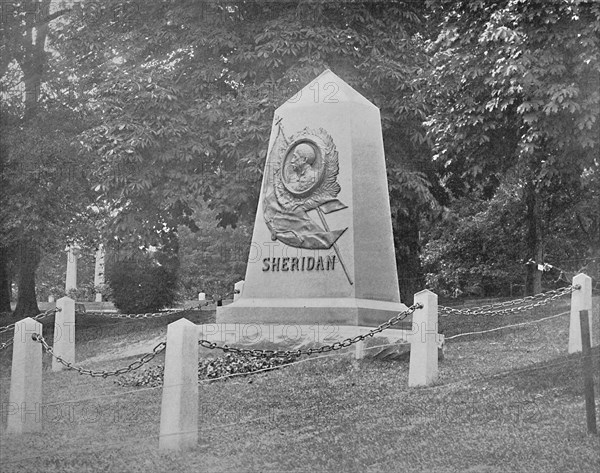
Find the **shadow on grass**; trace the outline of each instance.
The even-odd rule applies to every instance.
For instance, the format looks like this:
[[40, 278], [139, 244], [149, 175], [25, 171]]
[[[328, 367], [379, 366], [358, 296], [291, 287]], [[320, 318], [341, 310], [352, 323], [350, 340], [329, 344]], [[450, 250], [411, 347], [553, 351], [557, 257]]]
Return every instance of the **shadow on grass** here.
[[[490, 383], [510, 387], [524, 393], [539, 393], [547, 390], [551, 390], [562, 395], [583, 396], [583, 378], [582, 357], [581, 353], [577, 353], [558, 357], [529, 365], [523, 368], [518, 368], [493, 375], [489, 380]], [[595, 379], [596, 396], [600, 398], [600, 346], [592, 348], [593, 371]]]

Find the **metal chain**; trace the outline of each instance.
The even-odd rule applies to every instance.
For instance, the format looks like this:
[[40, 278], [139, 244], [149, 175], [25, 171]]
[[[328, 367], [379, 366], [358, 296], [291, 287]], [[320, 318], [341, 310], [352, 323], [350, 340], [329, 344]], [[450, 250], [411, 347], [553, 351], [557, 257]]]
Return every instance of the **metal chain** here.
[[[60, 308], [54, 308], [38, 314], [36, 316], [32, 317], [32, 319], [37, 320], [39, 320], [50, 315], [52, 315], [61, 310]], [[14, 328], [19, 321], [18, 322], [12, 323], [6, 326], [0, 327], [0, 334], [8, 331]]]
[[245, 356], [270, 357], [299, 357], [303, 355], [310, 355], [318, 353], [323, 353], [341, 349], [350, 346], [387, 329], [392, 326], [397, 324], [413, 313], [416, 310], [424, 307], [422, 304], [418, 303], [413, 305], [406, 310], [398, 314], [376, 328], [367, 333], [344, 339], [344, 340], [335, 342], [330, 345], [326, 345], [316, 348], [302, 349], [290, 351], [254, 349], [247, 349], [232, 347], [225, 345], [222, 346], [204, 339], [197, 342], [203, 347], [209, 349], [218, 349], [226, 352], [230, 352]]
[[[554, 300], [580, 289], [582, 287], [577, 285], [549, 291], [532, 296], [528, 296], [524, 298], [473, 308], [458, 309], [449, 307], [438, 306], [439, 315], [446, 317], [450, 315], [501, 315], [512, 314], [525, 311], [537, 307], [545, 305]], [[537, 301], [533, 303], [525, 305], [519, 305], [530, 301]]]
[[106, 378], [110, 376], [116, 376], [136, 370], [153, 359], [166, 348], [166, 342], [161, 342], [154, 347], [152, 353], [147, 353], [137, 360], [133, 362], [127, 367], [109, 371], [104, 370], [98, 371], [82, 368], [64, 360], [59, 356], [54, 353], [52, 347], [49, 346], [41, 334], [33, 334], [32, 339], [42, 344], [44, 350], [57, 360], [60, 363], [68, 369], [78, 371], [79, 374], [88, 375], [92, 377], [99, 377]]
[[[50, 315], [52, 315], [61, 310], [60, 308], [54, 308], [48, 310], [33, 317], [31, 317], [35, 320], [39, 320]], [[17, 322], [16, 322], [0, 328], [0, 334], [7, 332], [15, 327]], [[0, 352], [4, 349], [13, 344], [13, 339], [10, 339], [5, 342], [0, 343]]]
[[113, 313], [97, 312], [90, 312], [76, 311], [76, 315], [100, 316], [108, 318], [116, 318], [139, 319], [155, 318], [167, 316], [177, 314], [182, 314], [200, 309], [207, 304], [201, 304], [189, 308], [181, 309], [176, 309], [172, 310], [153, 313], [127, 314]]

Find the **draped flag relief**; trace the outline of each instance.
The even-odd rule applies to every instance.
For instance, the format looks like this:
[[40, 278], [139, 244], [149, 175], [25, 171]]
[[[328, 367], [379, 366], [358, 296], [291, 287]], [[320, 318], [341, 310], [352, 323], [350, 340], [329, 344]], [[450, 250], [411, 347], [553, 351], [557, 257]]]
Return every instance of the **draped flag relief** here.
[[[347, 208], [337, 197], [341, 189], [337, 181], [339, 170], [338, 153], [332, 139], [326, 131], [321, 128], [314, 130], [306, 128], [288, 139], [284, 134], [280, 119], [277, 123], [278, 131], [269, 156], [263, 198], [263, 212], [265, 221], [273, 240], [278, 240], [289, 246], [314, 250], [331, 248], [348, 227], [331, 231], [328, 227], [323, 215]], [[313, 221], [307, 212], [314, 209], [318, 212], [322, 226]]]

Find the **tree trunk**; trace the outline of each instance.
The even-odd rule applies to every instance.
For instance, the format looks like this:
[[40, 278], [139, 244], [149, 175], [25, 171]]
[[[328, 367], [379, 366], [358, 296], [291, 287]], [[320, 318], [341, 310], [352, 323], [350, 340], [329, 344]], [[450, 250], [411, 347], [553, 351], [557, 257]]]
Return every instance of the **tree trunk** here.
[[9, 272], [9, 258], [8, 249], [4, 246], [0, 246], [0, 312], [11, 312], [11, 280]]
[[[51, 0], [43, 0], [39, 2], [31, 1], [29, 7], [37, 7], [24, 16], [26, 34], [20, 37], [24, 44], [20, 54], [15, 57], [23, 73], [23, 82], [25, 86], [25, 109], [23, 120], [27, 121], [37, 114], [40, 89], [47, 62], [47, 54], [45, 50], [45, 44], [48, 32], [48, 21], [39, 22], [40, 18], [49, 19]], [[24, 236], [17, 246], [18, 296], [14, 317], [19, 318], [37, 315], [39, 311], [35, 289], [35, 273], [41, 258], [38, 246]]]
[[394, 235], [396, 254], [396, 261], [398, 274], [401, 299], [403, 303], [410, 306], [414, 303], [414, 294], [424, 289], [424, 277], [419, 256], [420, 256], [419, 229], [419, 219], [415, 212], [409, 212], [408, 216], [402, 215], [399, 211], [396, 216], [395, 235]]
[[23, 240], [19, 243], [17, 256], [18, 262], [18, 295], [17, 304], [13, 315], [17, 318], [29, 317], [37, 315], [39, 311], [35, 289], [35, 273], [40, 261], [41, 257], [38, 247], [34, 242], [27, 240]]
[[526, 245], [529, 259], [536, 263], [534, 264], [527, 264], [526, 291], [526, 295], [534, 295], [542, 292], [542, 271], [538, 271], [538, 264], [543, 264], [543, 246], [539, 200], [534, 183], [529, 182], [525, 187], [525, 196], [527, 212], [527, 226]]

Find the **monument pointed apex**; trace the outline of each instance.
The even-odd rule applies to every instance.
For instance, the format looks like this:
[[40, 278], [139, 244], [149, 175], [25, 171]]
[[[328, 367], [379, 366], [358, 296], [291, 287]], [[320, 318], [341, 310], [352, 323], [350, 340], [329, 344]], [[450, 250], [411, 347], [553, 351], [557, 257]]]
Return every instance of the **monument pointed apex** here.
[[352, 103], [364, 105], [378, 109], [375, 105], [362, 95], [329, 69], [327, 69], [314, 79], [308, 85], [292, 96], [283, 104], [277, 110], [277, 111], [291, 108], [321, 105], [333, 106], [337, 104]]

